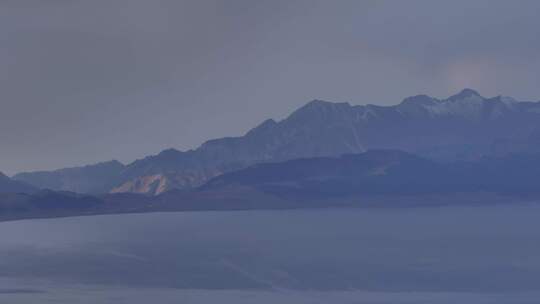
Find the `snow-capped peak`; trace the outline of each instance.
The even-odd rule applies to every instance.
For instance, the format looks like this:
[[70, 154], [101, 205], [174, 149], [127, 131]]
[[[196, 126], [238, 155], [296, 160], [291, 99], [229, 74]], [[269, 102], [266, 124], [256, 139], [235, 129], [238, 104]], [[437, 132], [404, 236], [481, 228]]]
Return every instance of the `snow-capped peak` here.
[[453, 115], [471, 119], [475, 118], [481, 115], [485, 99], [477, 91], [470, 89], [465, 89], [458, 93], [444, 100], [442, 100], [432, 105], [426, 105], [425, 107], [433, 116], [448, 115]]

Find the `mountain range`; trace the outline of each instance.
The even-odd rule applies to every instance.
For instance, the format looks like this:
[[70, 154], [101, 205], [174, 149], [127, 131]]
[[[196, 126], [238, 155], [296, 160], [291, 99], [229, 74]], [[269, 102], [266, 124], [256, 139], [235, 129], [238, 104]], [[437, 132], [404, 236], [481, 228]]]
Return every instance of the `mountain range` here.
[[53, 171], [44, 171], [16, 174], [13, 179], [34, 185], [42, 189], [48, 189], [62, 191], [70, 191], [80, 193], [105, 193], [110, 191], [116, 184], [125, 166], [121, 163], [117, 161], [110, 161], [87, 166], [61, 169]]
[[540, 102], [517, 101], [512, 98], [499, 96], [487, 98], [470, 89], [466, 89], [443, 100], [423, 95], [409, 97], [394, 106], [354, 105], [316, 100], [310, 102], [281, 121], [267, 120], [240, 137], [229, 137], [207, 141], [198, 148], [184, 152], [172, 149], [124, 165], [116, 161], [76, 168], [63, 169], [50, 172], [28, 172], [14, 175], [15, 180], [31, 184], [38, 188], [94, 194], [99, 193], [140, 193], [158, 195], [174, 189], [195, 189], [215, 177], [260, 163], [289, 161], [300, 158], [329, 157], [358, 153], [373, 149], [396, 149], [412, 153], [434, 160], [447, 162], [479, 159], [488, 156], [503, 156], [512, 153], [532, 153], [540, 151]]
[[171, 190], [155, 196], [129, 193], [115, 193], [92, 195], [61, 191], [42, 190], [29, 193], [0, 193], [0, 221], [25, 218], [163, 211], [222, 210], [282, 209], [335, 207], [370, 207], [434, 205], [482, 203], [487, 204], [534, 200], [540, 199], [540, 154], [513, 154], [502, 157], [486, 157], [472, 161], [439, 162], [398, 150], [370, 150], [360, 154], [347, 154], [337, 157], [324, 157], [304, 158], [278, 162], [257, 164], [213, 178], [203, 185], [189, 190]]
[[32, 193], [38, 190], [36, 187], [32, 186], [29, 184], [19, 181], [14, 180], [10, 178], [1, 172], [0, 173], [0, 193]]
[[233, 187], [248, 187], [258, 191], [284, 198], [312, 201], [328, 198], [360, 197], [372, 195], [388, 196], [465, 193], [496, 193], [502, 195], [514, 195], [523, 196], [540, 194], [540, 154], [513, 154], [502, 157], [486, 157], [473, 161], [460, 161], [443, 163], [398, 150], [371, 150], [358, 154], [347, 154], [337, 157], [325, 157], [298, 159], [275, 163], [263, 163], [214, 178], [197, 190], [200, 191], [216, 191]]

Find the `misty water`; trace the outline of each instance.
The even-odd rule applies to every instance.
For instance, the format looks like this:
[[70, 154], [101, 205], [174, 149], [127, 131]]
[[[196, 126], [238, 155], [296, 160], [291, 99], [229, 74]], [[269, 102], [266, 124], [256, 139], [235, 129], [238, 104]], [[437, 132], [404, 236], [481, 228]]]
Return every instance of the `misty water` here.
[[540, 293], [540, 205], [528, 204], [457, 207], [361, 209], [329, 209], [274, 211], [190, 212], [98, 216], [7, 222], [0, 224], [0, 303], [157, 303], [536, 303]]

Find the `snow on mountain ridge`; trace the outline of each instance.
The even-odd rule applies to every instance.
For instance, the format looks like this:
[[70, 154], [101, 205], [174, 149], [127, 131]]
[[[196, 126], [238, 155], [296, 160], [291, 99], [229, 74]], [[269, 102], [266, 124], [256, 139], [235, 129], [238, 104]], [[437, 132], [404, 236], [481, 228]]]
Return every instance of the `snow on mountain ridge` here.
[[352, 105], [346, 102], [341, 102], [337, 103], [320, 100], [313, 100], [291, 114], [286, 120], [297, 120], [302, 121], [307, 120], [327, 118], [331, 116], [343, 114], [353, 113], [354, 120], [360, 122], [366, 122], [384, 116], [385, 112], [390, 111], [396, 112], [405, 117], [415, 118], [426, 117], [432, 118], [443, 117], [451, 117], [462, 118], [470, 120], [480, 119], [484, 117], [494, 119], [501, 116], [504, 112], [516, 110], [520, 102], [511, 97], [504, 96], [500, 96], [489, 98], [484, 97], [475, 90], [467, 88], [456, 94], [444, 99], [439, 99], [423, 94], [405, 98], [402, 102], [396, 105], [386, 106], [379, 106], [371, 104]]
[[520, 102], [511, 97], [503, 96], [499, 96], [491, 98], [484, 97], [474, 90], [470, 89], [464, 89], [459, 93], [451, 96], [445, 99], [439, 99], [424, 95], [420, 95], [409, 97], [403, 100], [399, 105], [395, 106], [399, 112], [405, 115], [409, 114], [418, 116], [424, 114], [434, 118], [442, 116], [447, 116], [459, 117], [471, 120], [478, 119], [484, 117], [492, 119], [502, 116], [505, 112], [510, 111], [518, 110]]
[[429, 113], [435, 116], [440, 115], [455, 115], [464, 117], [472, 119], [476, 118], [481, 114], [485, 99], [479, 95], [473, 94], [460, 99], [450, 98], [439, 102], [432, 105], [427, 105], [423, 106], [429, 111]]

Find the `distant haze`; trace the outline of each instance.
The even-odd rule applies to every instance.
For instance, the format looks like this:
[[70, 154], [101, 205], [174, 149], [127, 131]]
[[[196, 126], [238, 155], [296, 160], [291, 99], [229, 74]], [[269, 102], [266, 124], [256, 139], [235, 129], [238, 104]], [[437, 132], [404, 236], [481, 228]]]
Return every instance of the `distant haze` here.
[[424, 93], [437, 97], [446, 97], [468, 87], [476, 89], [485, 96], [509, 95], [521, 100], [540, 100], [540, 36], [539, 1], [359, 1], [275, 0], [261, 1], [239, 0], [222, 1], [134, 0], [116, 1], [94, 0], [2, 0], [0, 4], [0, 170], [10, 174], [20, 171], [57, 168], [114, 159], [126, 162], [167, 148], [190, 149], [211, 138], [241, 134], [267, 118], [281, 119], [293, 110], [312, 99], [347, 101], [353, 104], [394, 104], [408, 96]]

